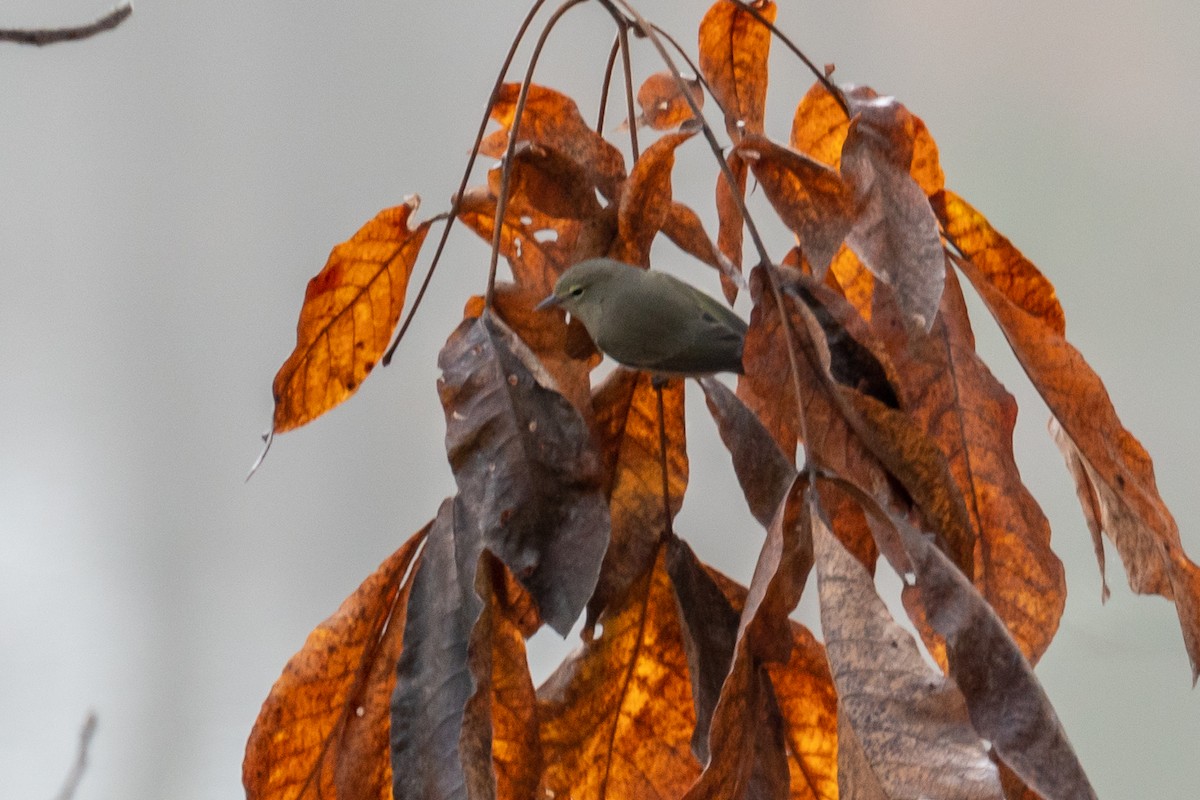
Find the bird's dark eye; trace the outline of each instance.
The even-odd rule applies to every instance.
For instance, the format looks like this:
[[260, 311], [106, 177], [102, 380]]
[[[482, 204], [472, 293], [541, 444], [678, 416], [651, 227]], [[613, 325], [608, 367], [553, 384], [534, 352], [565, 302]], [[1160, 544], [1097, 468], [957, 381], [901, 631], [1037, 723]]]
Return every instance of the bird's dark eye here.
[[572, 297], [578, 297], [582, 295], [584, 291], [584, 286], [576, 286], [572, 287], [569, 293]]

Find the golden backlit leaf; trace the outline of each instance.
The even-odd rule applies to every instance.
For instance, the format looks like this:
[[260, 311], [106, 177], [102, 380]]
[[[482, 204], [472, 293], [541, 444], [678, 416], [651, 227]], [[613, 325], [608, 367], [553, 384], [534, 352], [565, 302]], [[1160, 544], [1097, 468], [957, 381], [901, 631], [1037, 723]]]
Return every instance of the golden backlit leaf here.
[[[727, 131], [735, 143], [746, 133], [762, 133], [768, 80], [768, 58], [771, 40], [771, 31], [747, 11], [729, 0], [718, 0], [709, 9], [702, 20], [699, 31], [699, 66], [717, 103], [724, 110]], [[754, 0], [750, 5], [766, 20], [773, 23], [777, 12], [776, 4], [770, 0]]]
[[734, 150], [748, 164], [780, 218], [797, 236], [800, 248], [818, 278], [823, 275], [851, 229], [853, 209], [851, 193], [838, 172], [800, 153], [775, 144], [762, 135], [748, 134]]
[[837, 800], [837, 697], [824, 648], [805, 627], [793, 622], [791, 654], [785, 664], [766, 664], [783, 720], [792, 800]]
[[[639, 88], [636, 99], [641, 112], [638, 122], [656, 130], [671, 130], [693, 118], [694, 114], [686, 96], [672, 73], [666, 71], [653, 74], [646, 79]], [[699, 79], [685, 79], [687, 91], [699, 107], [703, 108], [704, 96]]]
[[[573, 99], [552, 89], [535, 84], [530, 86], [518, 135], [518, 142], [533, 142], [553, 149], [580, 166], [605, 197], [616, 200], [625, 176], [624, 158], [618, 149], [591, 128], [583, 118]], [[504, 154], [514, 119], [521, 84], [508, 82], [501, 87], [490, 115], [502, 128], [488, 135], [480, 145], [480, 153], [498, 158]]]
[[618, 234], [608, 255], [612, 258], [626, 263], [649, 266], [650, 247], [654, 238], [662, 228], [670, 213], [672, 189], [671, 176], [675, 159], [675, 149], [694, 135], [695, 131], [664, 134], [641, 154], [624, 186], [618, 208]]
[[409, 219], [419, 201], [414, 198], [408, 203], [381, 211], [350, 239], [334, 247], [324, 268], [308, 284], [298, 322], [296, 347], [275, 376], [273, 388], [275, 403], [273, 429], [278, 434], [312, 421], [353, 394], [386, 351], [403, 308], [408, 281], [430, 225], [428, 221], [412, 227]]
[[839, 167], [842, 148], [849, 127], [849, 118], [832, 94], [819, 82], [815, 82], [798, 104], [795, 112], [789, 141], [791, 147], [835, 169]]
[[537, 798], [570, 797], [576, 800], [602, 800], [606, 798], [642, 798], [646, 800], [672, 800], [681, 796], [701, 771], [689, 747], [695, 721], [687, 663], [677, 615], [676, 602], [660, 548], [650, 567], [630, 585], [628, 590], [603, 618], [603, 633], [570, 656], [538, 690], [538, 710], [545, 767]]
[[[588, 604], [587, 630], [609, 604], [618, 601], [630, 583], [647, 570], [653, 558], [666, 524], [662, 487], [662, 466], [658, 396], [648, 373], [617, 367], [594, 392], [593, 401], [595, 423], [603, 462], [611, 521], [611, 533], [597, 588]], [[662, 387], [667, 443], [666, 459], [672, 517], [680, 510], [689, 476], [684, 419], [684, 380], [672, 379]]]
[[940, 312], [929, 336], [911, 336], [898, 374], [905, 407], [945, 454], [976, 533], [975, 584], [1007, 626], [1029, 661], [1036, 663], [1055, 634], [1065, 603], [1066, 585], [1062, 564], [1050, 548], [1050, 526], [1036, 501], [1022, 482], [1012, 451], [1012, 434], [1017, 412], [1016, 403], [975, 353], [973, 336], [957, 278], [949, 272]]
[[[1112, 539], [1124, 563], [1131, 588], [1136, 592], [1159, 594], [1175, 602], [1195, 681], [1200, 674], [1200, 568], [1185, 555], [1175, 520], [1158, 493], [1152, 461], [1137, 439], [1123, 426], [1100, 379], [1078, 351], [1048, 325], [1016, 304], [969, 260], [957, 261], [999, 324], [1017, 358], [1065, 434], [1068, 457], [1076, 452], [1090, 484], [1091, 497], [1098, 501], [1101, 526]], [[1085, 513], [1094, 513], [1094, 505], [1087, 503]]]
[[994, 287], [1019, 309], [1041, 321], [1052, 333], [1062, 337], [1065, 332], [1065, 317], [1053, 286], [1032, 263], [1022, 255], [1010, 241], [992, 227], [986, 218], [963, 199], [948, 189], [931, 196], [931, 202], [946, 237], [987, 279]]
[[302, 649], [292, 657], [264, 703], [248, 740], [243, 768], [243, 782], [248, 800], [389, 800], [391, 796], [391, 770], [387, 755], [389, 705], [395, 678], [394, 666], [403, 642], [407, 601], [412, 582], [405, 577], [429, 529], [427, 525], [380, 565], [341, 606], [337, 612], [311, 632]]
[[839, 754], [838, 786], [842, 797], [885, 797], [974, 798], [999, 800], [1003, 797], [998, 774], [970, 720], [964, 698], [954, 684], [927, 666], [911, 636], [895, 623], [876, 592], [873, 579], [841, 545], [814, 508], [813, 534], [821, 607], [821, 618], [829, 661], [839, 698], [839, 739], [846, 742]]

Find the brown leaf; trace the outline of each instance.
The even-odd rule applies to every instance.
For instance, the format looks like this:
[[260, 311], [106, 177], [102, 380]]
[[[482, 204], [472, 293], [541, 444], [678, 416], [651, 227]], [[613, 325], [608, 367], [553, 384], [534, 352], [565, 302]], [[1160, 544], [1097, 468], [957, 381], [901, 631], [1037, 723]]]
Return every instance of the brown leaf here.
[[[518, 146], [513, 158], [509, 181], [509, 203], [511, 210], [518, 215], [525, 211], [536, 211], [553, 218], [579, 220], [595, 216], [601, 208], [595, 194], [595, 184], [590, 181], [586, 172], [578, 163], [550, 147], [526, 142]], [[488, 171], [488, 188], [493, 196], [499, 196], [502, 186], [502, 168], [498, 166]]]
[[822, 277], [851, 229], [853, 208], [851, 193], [838, 172], [804, 155], [775, 144], [762, 135], [748, 134], [734, 150], [748, 164], [780, 218], [797, 236], [800, 248], [816, 276]]
[[931, 196], [931, 201], [947, 239], [980, 271], [995, 288], [1017, 307], [1043, 323], [1055, 334], [1062, 337], [1065, 332], [1065, 317], [1053, 286], [1032, 263], [1015, 248], [1010, 241], [992, 227], [986, 218], [963, 199], [948, 189]]
[[[715, 192], [715, 201], [718, 218], [718, 247], [720, 251], [740, 274], [743, 262], [743, 234], [744, 216], [736, 197], [745, 197], [748, 169], [747, 164], [737, 155], [736, 151], [731, 151], [726, 158], [728, 167], [737, 186], [731, 186], [723, 170], [718, 174]], [[725, 296], [731, 304], [736, 298], [739, 286], [732, 278], [722, 276], [722, 285]]]
[[567, 659], [538, 691], [541, 740], [546, 765], [537, 797], [611, 798], [624, 797], [656, 800], [680, 797], [701, 771], [688, 746], [695, 723], [687, 667], [673, 593], [661, 549], [650, 567], [603, 617], [603, 633]]
[[998, 773], [970, 722], [965, 702], [955, 685], [927, 666], [910, 636], [894, 622], [876, 592], [873, 579], [833, 536], [816, 508], [812, 511], [814, 544], [826, 648], [839, 698], [839, 790], [842, 797], [1003, 798]]
[[446, 449], [459, 491], [460, 525], [481, 539], [479, 544], [460, 542], [458, 548], [487, 547], [502, 560], [534, 598], [544, 620], [565, 637], [591, 593], [607, 543], [608, 514], [601, 488], [601, 465], [579, 413], [561, 395], [544, 387], [543, 368], [522, 342], [494, 316], [487, 315], [461, 323], [439, 355], [439, 392], [446, 416]]
[[[699, 66], [715, 99], [724, 112], [728, 134], [735, 143], [746, 133], [762, 133], [765, 103], [768, 80], [768, 58], [772, 33], [750, 13], [729, 0], [717, 0], [704, 15], [699, 30]], [[773, 23], [777, 12], [776, 4], [770, 0], [754, 0], [750, 5], [766, 20]]]
[[[693, 118], [693, 112], [684, 92], [672, 73], [663, 71], [649, 76], [638, 89], [637, 102], [641, 111], [639, 122], [655, 130], [671, 130]], [[703, 108], [704, 96], [699, 79], [685, 80], [687, 91], [699, 107]]]
[[638, 159], [622, 192], [618, 210], [618, 234], [608, 254], [611, 258], [627, 263], [649, 266], [650, 245], [668, 218], [672, 192], [671, 175], [674, 165], [676, 148], [694, 135], [695, 131], [665, 134], [650, 146]]
[[482, 612], [471, 634], [468, 661], [475, 691], [466, 705], [460, 742], [469, 798], [532, 798], [537, 788], [541, 770], [541, 756], [536, 708], [536, 696], [527, 667], [524, 638], [513, 608], [505, 594], [508, 585], [503, 564], [489, 553], [484, 552], [476, 576], [476, 594], [484, 600]]
[[[665, 525], [662, 478], [658, 396], [649, 374], [619, 367], [594, 391], [593, 404], [612, 522], [611, 538], [594, 595], [589, 602], [585, 631], [590, 629], [606, 607], [619, 600], [630, 584], [650, 567]], [[679, 512], [688, 480], [688, 465], [684, 419], [684, 380], [675, 378], [662, 387], [667, 443], [667, 469], [672, 517]]]
[[1094, 793], [1050, 703], [1021, 651], [989, 604], [927, 536], [903, 520], [892, 518], [910, 554], [922, 603], [934, 630], [945, 639], [951, 678], [963, 694], [975, 732], [992, 743], [996, 753], [1029, 786], [1047, 798], [1096, 798]]
[[275, 404], [273, 430], [278, 434], [311, 421], [354, 394], [386, 350], [403, 308], [409, 277], [429, 228], [428, 221], [410, 228], [409, 217], [420, 202], [414, 198], [405, 204], [381, 211], [349, 240], [334, 247], [324, 268], [308, 284], [298, 323], [296, 347], [274, 377], [273, 390]]
[[852, 192], [855, 208], [854, 223], [846, 239], [848, 245], [874, 275], [891, 287], [905, 315], [927, 331], [932, 324], [943, 288], [945, 263], [937, 222], [925, 193], [909, 173], [912, 145], [911, 115], [891, 98], [869, 98], [864, 100], [852, 99], [854, 115], [842, 150], [841, 173]]
[[249, 800], [386, 800], [391, 797], [391, 771], [386, 758], [389, 704], [395, 679], [394, 666], [402, 645], [410, 583], [405, 576], [429, 529], [427, 525], [380, 565], [338, 609], [309, 635], [302, 649], [292, 657], [264, 703], [248, 740], [243, 768], [243, 783]]
[[[1031, 315], [1008, 298], [972, 261], [957, 261], [995, 317], [1018, 359], [1068, 439], [1060, 438], [1070, 461], [1077, 456], [1088, 479], [1090, 496], [1098, 502], [1101, 526], [1115, 544], [1125, 566], [1130, 586], [1135, 592], [1159, 594], [1175, 602], [1195, 681], [1200, 674], [1200, 570], [1184, 553], [1176, 523], [1158, 493], [1151, 459], [1136, 438], [1123, 427], [1100, 379], [1078, 351], [1039, 318]], [[1085, 503], [1085, 514], [1096, 510], [1092, 503]]]
[[690, 207], [678, 202], [671, 202], [661, 228], [662, 232], [683, 251], [718, 270], [723, 279], [736, 270], [732, 263], [728, 262], [706, 232], [699, 217]]
[[805, 627], [793, 622], [791, 626], [792, 642], [790, 657], [785, 664], [766, 664], [783, 719], [792, 800], [837, 800], [837, 699], [824, 648]]
[[951, 271], [937, 320], [929, 336], [911, 336], [898, 374], [906, 408], [947, 457], [952, 475], [966, 501], [966, 509], [976, 533], [975, 584], [1004, 622], [1028, 659], [1035, 664], [1054, 636], [1065, 604], [1066, 585], [1062, 564], [1050, 548], [1050, 526], [1036, 501], [1022, 482], [1012, 451], [1012, 435], [1017, 413], [1016, 403], [974, 351], [974, 340], [959, 284]]
[[[534, 84], [530, 86], [518, 135], [518, 142], [532, 142], [552, 148], [580, 166], [605, 197], [612, 200], [618, 197], [625, 174], [624, 159], [619, 150], [588, 125], [571, 98], [552, 89]], [[498, 158], [505, 152], [514, 118], [521, 84], [508, 82], [501, 87], [490, 115], [502, 128], [488, 135], [481, 144], [480, 153]]]

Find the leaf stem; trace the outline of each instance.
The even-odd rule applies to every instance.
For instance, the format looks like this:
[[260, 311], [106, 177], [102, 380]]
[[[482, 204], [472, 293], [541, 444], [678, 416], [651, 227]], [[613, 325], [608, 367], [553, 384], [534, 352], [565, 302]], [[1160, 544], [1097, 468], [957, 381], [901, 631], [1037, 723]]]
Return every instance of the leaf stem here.
[[0, 29], [0, 41], [4, 41], [39, 46], [68, 41], [75, 41], [87, 38], [107, 30], [113, 29], [131, 15], [133, 10], [131, 2], [123, 2], [110, 12], [91, 22], [83, 25], [59, 28], [39, 29]]
[[605, 120], [608, 96], [611, 84], [611, 80], [621, 43], [620, 32], [614, 38], [606, 65], [601, 90], [599, 107], [596, 126], [596, 132], [602, 134]]

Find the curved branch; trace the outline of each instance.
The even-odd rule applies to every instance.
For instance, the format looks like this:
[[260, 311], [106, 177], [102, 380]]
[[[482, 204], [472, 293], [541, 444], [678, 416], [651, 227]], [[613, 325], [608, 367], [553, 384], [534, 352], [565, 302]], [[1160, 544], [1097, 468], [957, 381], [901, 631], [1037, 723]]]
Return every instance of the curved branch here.
[[60, 28], [36, 29], [0, 29], [0, 41], [8, 41], [21, 44], [40, 46], [62, 42], [81, 40], [116, 27], [132, 14], [132, 4], [126, 1], [107, 14], [85, 25]]

